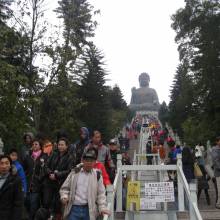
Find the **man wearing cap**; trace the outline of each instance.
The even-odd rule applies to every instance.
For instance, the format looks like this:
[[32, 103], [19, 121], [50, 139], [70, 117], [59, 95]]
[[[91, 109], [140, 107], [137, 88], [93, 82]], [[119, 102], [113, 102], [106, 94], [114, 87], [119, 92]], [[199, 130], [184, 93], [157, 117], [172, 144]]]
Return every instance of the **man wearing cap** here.
[[109, 146], [111, 158], [114, 165], [114, 168], [112, 168], [109, 174], [111, 182], [113, 183], [114, 181], [116, 171], [117, 167], [117, 154], [121, 153], [120, 152], [118, 148], [116, 139], [111, 139], [109, 142]]
[[[106, 207], [107, 205], [105, 193], [105, 188], [103, 182], [102, 175], [101, 177], [100, 172], [93, 168], [96, 161], [96, 153], [94, 148], [90, 148], [83, 154], [82, 159], [83, 166], [77, 173], [76, 169], [71, 171], [71, 172], [62, 186], [60, 190], [60, 197], [62, 202], [64, 206], [64, 211], [63, 216], [65, 220], [95, 220], [99, 214], [110, 214]], [[98, 214], [97, 209], [99, 212]]]
[[111, 139], [109, 142], [109, 146], [111, 158], [116, 168], [117, 162], [117, 154], [118, 154], [120, 153], [118, 149], [117, 142], [115, 139]]

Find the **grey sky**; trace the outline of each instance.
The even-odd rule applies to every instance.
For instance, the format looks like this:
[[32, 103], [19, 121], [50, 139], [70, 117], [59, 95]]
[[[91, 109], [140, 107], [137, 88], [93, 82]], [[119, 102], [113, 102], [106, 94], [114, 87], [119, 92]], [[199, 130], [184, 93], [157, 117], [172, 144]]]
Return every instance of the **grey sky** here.
[[[111, 85], [117, 84], [119, 85], [128, 104], [130, 103], [131, 91], [132, 86], [138, 87], [138, 77], [140, 73], [145, 72], [149, 73], [151, 80], [150, 87], [155, 88], [158, 94], [161, 103], [164, 99], [168, 104], [169, 100], [170, 87], [179, 61], [178, 58], [177, 46], [174, 41], [175, 33], [171, 28], [171, 15], [175, 13], [177, 9], [184, 6], [184, 0], [97, 0], [89, 0], [94, 7], [101, 10], [101, 14], [95, 17], [99, 24], [96, 30], [96, 35], [94, 39], [95, 43], [104, 53], [106, 62], [106, 67], [109, 72], [108, 79], [111, 80], [107, 83]], [[55, 13], [51, 14], [52, 11], [46, 14], [50, 23], [57, 23]], [[49, 4], [47, 7], [51, 9], [57, 7], [57, 1], [51, 0], [47, 0]]]
[[110, 73], [108, 77], [111, 80], [110, 85], [118, 84], [122, 91], [127, 102], [130, 103], [131, 89], [134, 86], [138, 87], [138, 75], [142, 72], [148, 72], [151, 78], [150, 87], [154, 88], [157, 90], [160, 102], [164, 101], [169, 102], [169, 93], [175, 71], [178, 64], [178, 57], [177, 46], [174, 41], [175, 33], [170, 27], [171, 23], [170, 16], [178, 9], [184, 6], [184, 0], [109, 0], [90, 0], [91, 4], [97, 9], [101, 9], [101, 15], [97, 16], [97, 18], [99, 25], [96, 31], [95, 43], [104, 53], [106, 58], [107, 68]]

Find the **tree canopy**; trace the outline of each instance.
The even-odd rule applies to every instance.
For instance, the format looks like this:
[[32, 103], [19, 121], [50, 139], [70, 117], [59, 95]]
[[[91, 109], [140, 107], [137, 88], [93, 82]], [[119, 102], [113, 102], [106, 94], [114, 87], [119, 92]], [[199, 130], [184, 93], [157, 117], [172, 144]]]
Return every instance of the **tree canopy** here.
[[180, 62], [173, 84], [171, 91], [171, 100], [169, 105], [170, 113], [170, 123], [189, 144], [194, 144], [200, 141], [214, 140], [219, 134], [220, 124], [220, 93], [219, 89], [220, 83], [220, 10], [219, 12], [220, 4], [219, 0], [209, 0], [205, 1], [195, 0], [185, 0], [186, 4], [184, 8], [179, 9], [172, 17], [173, 22], [172, 27], [176, 32], [176, 43], [178, 43], [178, 47]]
[[[0, 99], [0, 131], [6, 150], [12, 147], [20, 147], [22, 144], [22, 137], [25, 132], [31, 131], [35, 133], [42, 133], [51, 140], [55, 139], [56, 132], [62, 129], [68, 132], [70, 141], [75, 141], [78, 135], [78, 131], [81, 126], [86, 126], [92, 129], [97, 129], [101, 131], [106, 139], [113, 137], [125, 122], [128, 116], [128, 109], [126, 103], [123, 98], [120, 88], [116, 86], [112, 88], [106, 85], [106, 79], [107, 71], [105, 67], [104, 57], [100, 50], [94, 45], [93, 40], [97, 23], [94, 16], [100, 12], [94, 9], [88, 0], [75, 0], [71, 1], [61, 0], [58, 3], [58, 7], [55, 11], [62, 26], [49, 26], [44, 17], [46, 10], [44, 7], [45, 0], [32, 0], [34, 1], [23, 0], [17, 1], [5, 0], [0, 2]], [[49, 34], [53, 30], [53, 35]], [[49, 31], [47, 27], [51, 27]]]

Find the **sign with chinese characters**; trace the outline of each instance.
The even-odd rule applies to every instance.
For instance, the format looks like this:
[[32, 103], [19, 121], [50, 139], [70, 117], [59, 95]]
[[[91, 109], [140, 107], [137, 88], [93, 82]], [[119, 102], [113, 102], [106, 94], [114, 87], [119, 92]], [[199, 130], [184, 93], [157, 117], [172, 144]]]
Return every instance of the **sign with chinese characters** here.
[[136, 208], [135, 208], [137, 211], [140, 210], [140, 182], [138, 181], [130, 181], [128, 182], [127, 197], [127, 210], [130, 209], [130, 204], [134, 203]]
[[175, 201], [174, 192], [174, 187], [173, 182], [156, 182], [152, 183], [145, 183], [145, 198], [146, 198], [148, 202], [171, 202]]
[[140, 201], [140, 209], [143, 210], [155, 210], [156, 208], [156, 202], [150, 202], [145, 198], [141, 198]]

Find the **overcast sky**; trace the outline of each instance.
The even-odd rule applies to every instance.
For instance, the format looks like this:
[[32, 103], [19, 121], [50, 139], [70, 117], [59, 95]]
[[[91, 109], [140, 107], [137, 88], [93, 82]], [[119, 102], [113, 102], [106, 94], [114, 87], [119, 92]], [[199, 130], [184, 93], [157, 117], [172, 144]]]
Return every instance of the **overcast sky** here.
[[131, 91], [132, 86], [138, 87], [138, 77], [140, 73], [145, 72], [149, 73], [151, 80], [150, 87], [155, 88], [158, 93], [160, 102], [164, 101], [169, 102], [169, 93], [172, 82], [178, 63], [178, 57], [177, 46], [174, 41], [175, 33], [171, 28], [171, 16], [178, 9], [184, 6], [184, 0], [99, 0], [90, 0], [91, 4], [97, 9], [101, 9], [101, 13], [97, 18], [99, 25], [96, 31], [95, 43], [99, 48], [103, 50], [106, 60], [107, 68], [110, 73], [108, 77], [111, 85], [118, 84], [120, 87], [127, 102], [130, 103]]
[[[174, 41], [175, 33], [171, 28], [171, 15], [175, 13], [178, 9], [184, 6], [184, 0], [98, 0], [89, 0], [94, 7], [101, 10], [101, 14], [95, 17], [99, 24], [96, 30], [96, 34], [94, 41], [98, 48], [102, 50], [105, 56], [106, 67], [109, 72], [108, 79], [110, 85], [118, 84], [122, 91], [125, 99], [129, 105], [131, 96], [131, 87], [139, 87], [138, 78], [139, 74], [146, 71], [151, 77], [150, 87], [155, 88], [158, 94], [161, 103], [164, 99], [168, 104], [169, 100], [170, 87], [172, 83], [176, 68], [179, 62], [178, 57], [177, 46]], [[47, 13], [48, 18], [50, 23], [57, 23], [55, 14]], [[57, 1], [51, 0], [47, 0], [49, 3], [49, 9], [57, 7]]]

